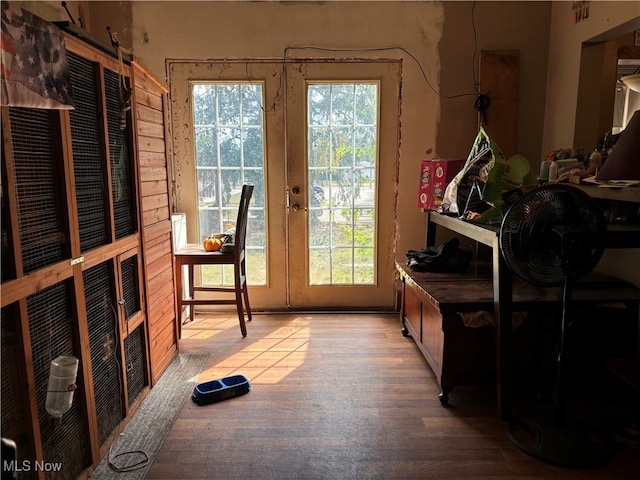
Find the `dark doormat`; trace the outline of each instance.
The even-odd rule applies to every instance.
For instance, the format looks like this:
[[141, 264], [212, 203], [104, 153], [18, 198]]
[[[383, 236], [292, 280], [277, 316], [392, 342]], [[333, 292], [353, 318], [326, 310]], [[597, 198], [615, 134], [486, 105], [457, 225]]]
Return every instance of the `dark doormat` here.
[[156, 384], [149, 392], [120, 435], [113, 443], [109, 452], [102, 460], [95, 471], [91, 475], [91, 479], [105, 480], [118, 479], [143, 479], [154, 460], [185, 402], [191, 396], [198, 376], [208, 358], [208, 354], [194, 355], [179, 354], [167, 368]]

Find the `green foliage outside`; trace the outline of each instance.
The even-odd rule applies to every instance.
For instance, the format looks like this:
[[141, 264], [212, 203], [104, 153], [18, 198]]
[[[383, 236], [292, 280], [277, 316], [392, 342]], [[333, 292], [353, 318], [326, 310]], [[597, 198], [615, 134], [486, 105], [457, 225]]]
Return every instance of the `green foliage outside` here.
[[[310, 195], [316, 186], [324, 193], [316, 202], [309, 201], [309, 280], [311, 284], [370, 284], [374, 283], [375, 245], [375, 188], [377, 148], [377, 83], [367, 84], [321, 84], [308, 86], [308, 178]], [[238, 83], [203, 83], [193, 85], [193, 104], [200, 235], [201, 239], [212, 233], [223, 232], [235, 223], [240, 188], [244, 182], [255, 186], [247, 237], [249, 285], [267, 285], [265, 228], [263, 112], [261, 108], [262, 88], [260, 84]], [[202, 269], [202, 283], [206, 285], [230, 284], [233, 280], [232, 269], [211, 266]]]

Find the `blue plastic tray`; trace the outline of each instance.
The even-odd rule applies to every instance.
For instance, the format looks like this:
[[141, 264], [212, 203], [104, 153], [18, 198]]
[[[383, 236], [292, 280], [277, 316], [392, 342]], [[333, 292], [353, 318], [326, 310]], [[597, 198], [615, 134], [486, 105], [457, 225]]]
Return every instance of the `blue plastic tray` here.
[[192, 400], [199, 404], [206, 404], [228, 399], [248, 393], [250, 389], [250, 381], [243, 375], [235, 375], [205, 382], [196, 385], [192, 395]]

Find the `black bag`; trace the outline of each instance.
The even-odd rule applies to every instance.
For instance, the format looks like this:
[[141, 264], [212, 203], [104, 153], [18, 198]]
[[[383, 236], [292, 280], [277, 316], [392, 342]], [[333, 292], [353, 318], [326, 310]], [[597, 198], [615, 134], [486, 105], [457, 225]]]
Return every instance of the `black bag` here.
[[420, 250], [410, 250], [406, 253], [407, 259], [407, 264], [411, 270], [423, 272], [450, 273], [461, 273], [466, 269], [472, 259], [472, 255], [470, 251], [466, 251], [459, 248], [459, 238], [453, 238], [438, 246], [430, 247]]

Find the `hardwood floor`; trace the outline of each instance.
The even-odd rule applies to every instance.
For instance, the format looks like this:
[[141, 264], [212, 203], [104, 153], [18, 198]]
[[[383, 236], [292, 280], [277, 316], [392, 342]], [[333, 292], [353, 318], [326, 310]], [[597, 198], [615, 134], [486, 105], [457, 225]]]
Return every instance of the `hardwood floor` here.
[[233, 374], [243, 374], [252, 381], [249, 394], [202, 407], [187, 401], [146, 478], [151, 479], [444, 479], [640, 479], [640, 451], [619, 445], [613, 461], [605, 467], [585, 470], [556, 467], [531, 458], [511, 443], [496, 413], [495, 390], [490, 386], [457, 386], [451, 394], [449, 407], [441, 405], [437, 397], [440, 390], [430, 369], [411, 338], [402, 337], [397, 314], [257, 314], [247, 326], [249, 335], [242, 339], [235, 315], [198, 315], [195, 321], [184, 326], [180, 349], [181, 353], [210, 353], [210, 357], [197, 381], [201, 382]]

